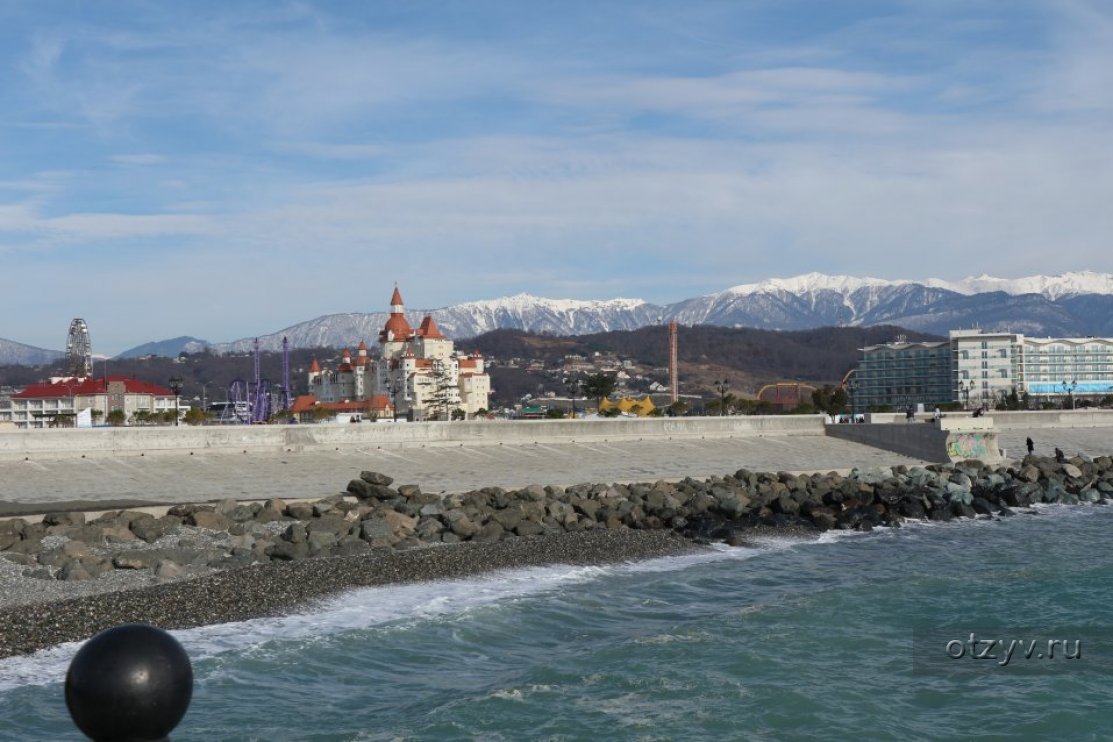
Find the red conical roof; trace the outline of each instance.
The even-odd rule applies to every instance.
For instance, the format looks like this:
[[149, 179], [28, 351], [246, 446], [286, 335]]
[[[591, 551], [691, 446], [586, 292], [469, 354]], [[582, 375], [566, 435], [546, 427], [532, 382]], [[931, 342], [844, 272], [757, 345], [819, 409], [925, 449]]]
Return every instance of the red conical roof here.
[[444, 337], [437, 326], [431, 315], [426, 315], [421, 323], [418, 334], [426, 338], [440, 339]]
[[403, 300], [397, 287], [395, 287], [393, 293], [390, 303], [391, 306], [400, 306], [404, 304]]
[[313, 358], [309, 367], [309, 373], [320, 373], [321, 369], [317, 359]]

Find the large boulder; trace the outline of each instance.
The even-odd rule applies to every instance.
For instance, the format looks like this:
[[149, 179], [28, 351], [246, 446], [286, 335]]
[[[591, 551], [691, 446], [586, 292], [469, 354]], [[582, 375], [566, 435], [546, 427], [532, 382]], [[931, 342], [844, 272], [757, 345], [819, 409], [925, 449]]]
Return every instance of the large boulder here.
[[86, 521], [86, 517], [84, 512], [53, 512], [44, 515], [42, 522], [45, 526], [55, 526], [59, 525], [70, 526], [79, 526], [84, 525]]
[[212, 530], [226, 530], [231, 525], [231, 521], [226, 517], [220, 513], [213, 510], [199, 510], [187, 516], [186, 523], [201, 528]]
[[389, 486], [394, 482], [393, 478], [379, 472], [367, 471], [362, 471], [360, 475], [360, 479], [368, 484], [384, 486]]

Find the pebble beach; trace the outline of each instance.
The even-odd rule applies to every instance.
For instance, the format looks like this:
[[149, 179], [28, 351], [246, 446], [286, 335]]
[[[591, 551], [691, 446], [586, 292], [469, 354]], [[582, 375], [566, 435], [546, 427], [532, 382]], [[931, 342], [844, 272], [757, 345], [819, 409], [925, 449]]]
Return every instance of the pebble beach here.
[[286, 613], [319, 599], [348, 589], [409, 582], [453, 579], [504, 569], [559, 563], [586, 565], [628, 561], [684, 553], [700, 547], [669, 531], [613, 530], [521, 538], [493, 543], [471, 542], [400, 551], [382, 548], [361, 555], [252, 566], [154, 585], [152, 575], [134, 571], [117, 571], [98, 580], [75, 582], [46, 581], [12, 575], [9, 567], [0, 577], [5, 587], [0, 610], [0, 657], [28, 653], [61, 643], [85, 639], [101, 630], [121, 623], [145, 622], [167, 629], [187, 628]]
[[172, 630], [292, 613], [316, 601], [355, 588], [463, 578], [505, 569], [557, 564], [599, 565], [687, 553], [715, 541], [742, 548], [763, 533], [810, 538], [828, 530], [869, 531], [877, 527], [899, 528], [904, 520], [999, 519], [1036, 503], [1105, 504], [1113, 494], [1113, 458], [1077, 456], [1065, 461], [1035, 456], [994, 467], [974, 461], [924, 467], [890, 467], [806, 475], [739, 470], [730, 476], [624, 484], [600, 483], [563, 487], [531, 485], [515, 491], [494, 487], [447, 495], [423, 492], [417, 485], [394, 485], [391, 476], [365, 470], [339, 494], [313, 501], [216, 502], [177, 505], [158, 515], [140, 510], [52, 511], [39, 519], [9, 518], [0, 524], [0, 657], [25, 654], [57, 644], [82, 640], [119, 623], [144, 622]]

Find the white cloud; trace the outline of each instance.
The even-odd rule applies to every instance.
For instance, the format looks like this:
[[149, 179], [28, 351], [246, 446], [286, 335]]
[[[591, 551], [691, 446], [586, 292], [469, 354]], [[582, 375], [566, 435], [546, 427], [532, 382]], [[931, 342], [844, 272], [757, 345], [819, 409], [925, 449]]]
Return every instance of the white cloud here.
[[147, 153], [137, 153], [135, 154], [119, 154], [111, 156], [111, 160], [116, 163], [126, 165], [134, 165], [143, 166], [160, 164], [166, 162], [166, 157], [162, 155]]

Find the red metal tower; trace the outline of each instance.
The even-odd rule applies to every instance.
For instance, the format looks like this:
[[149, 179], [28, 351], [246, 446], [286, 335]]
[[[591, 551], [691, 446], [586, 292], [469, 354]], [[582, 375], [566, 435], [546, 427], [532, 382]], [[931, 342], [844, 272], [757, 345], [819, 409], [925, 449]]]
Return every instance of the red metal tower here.
[[674, 320], [669, 322], [669, 377], [670, 399], [673, 403], [678, 402], [678, 364], [677, 341], [677, 322]]

